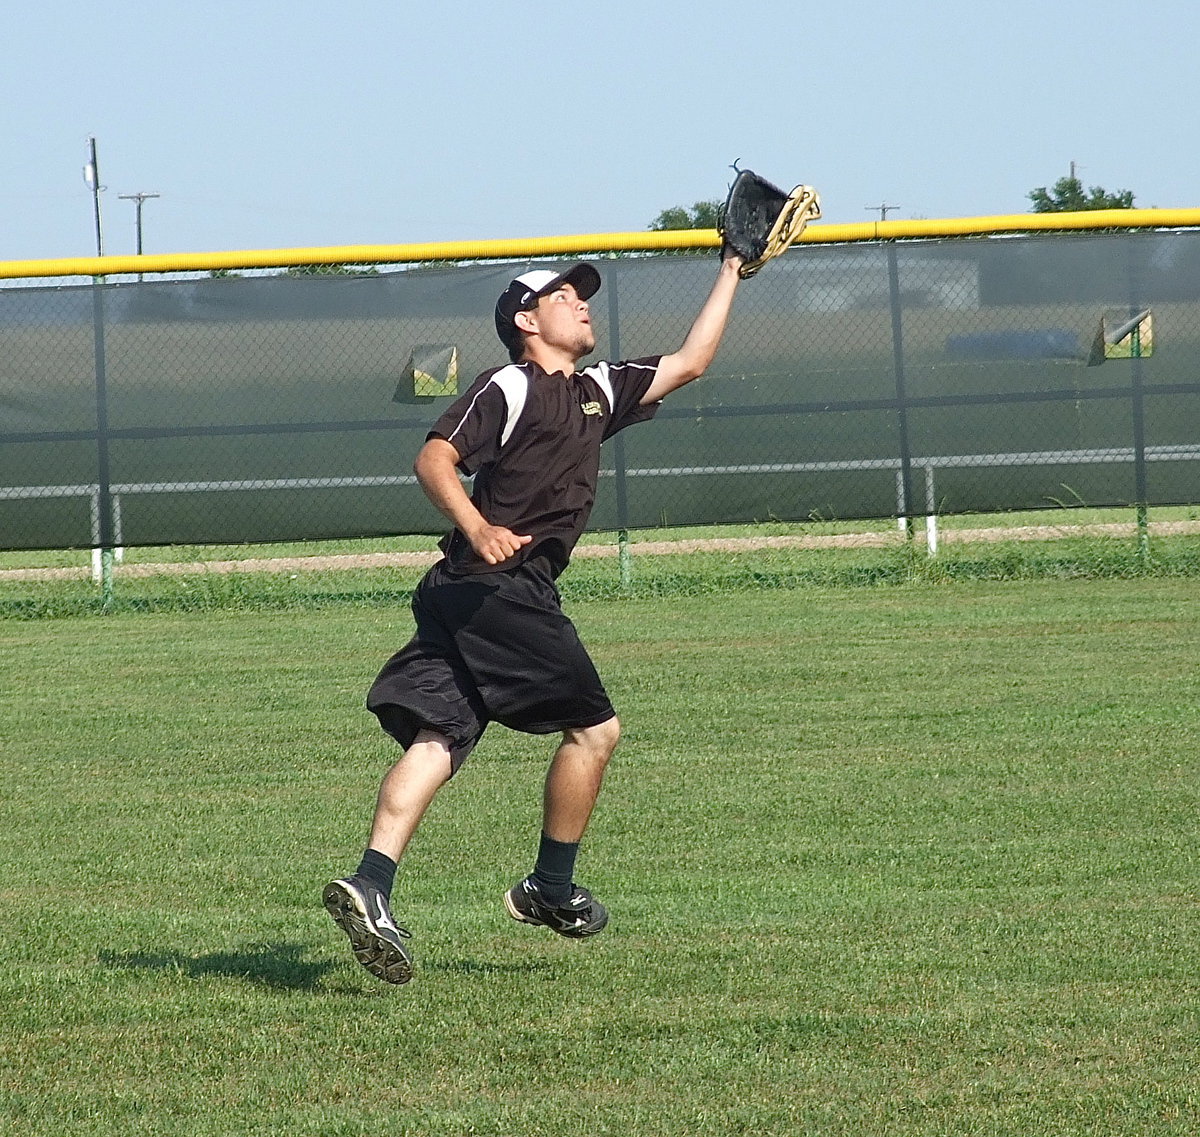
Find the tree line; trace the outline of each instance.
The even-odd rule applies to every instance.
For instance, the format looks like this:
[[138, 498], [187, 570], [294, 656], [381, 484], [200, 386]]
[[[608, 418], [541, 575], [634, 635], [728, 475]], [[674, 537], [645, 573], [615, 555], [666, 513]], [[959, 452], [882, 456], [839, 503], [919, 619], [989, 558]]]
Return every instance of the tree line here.
[[[1093, 186], [1085, 189], [1080, 179], [1072, 174], [1057, 180], [1051, 187], [1041, 186], [1035, 188], [1027, 194], [1034, 213], [1070, 212], [1113, 209], [1130, 209], [1134, 207], [1134, 193], [1126, 189], [1110, 192], [1099, 186]], [[647, 227], [652, 231], [717, 228], [723, 201], [703, 200], [694, 203], [691, 207], [675, 206], [661, 211]]]

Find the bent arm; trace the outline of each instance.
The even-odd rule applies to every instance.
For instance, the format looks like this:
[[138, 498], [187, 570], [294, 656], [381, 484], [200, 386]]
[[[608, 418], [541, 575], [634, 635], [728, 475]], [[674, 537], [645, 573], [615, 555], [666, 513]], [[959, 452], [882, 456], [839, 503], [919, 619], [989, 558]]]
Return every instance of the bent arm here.
[[662, 357], [655, 378], [640, 402], [644, 405], [658, 401], [668, 394], [702, 375], [714, 358], [725, 330], [740, 277], [737, 272], [742, 262], [735, 254], [729, 254], [722, 261], [715, 284], [678, 351]]
[[501, 564], [533, 539], [530, 535], [521, 536], [504, 527], [490, 524], [477, 509], [464, 488], [457, 473], [458, 453], [452, 444], [441, 438], [433, 438], [426, 442], [419, 453], [413, 467], [419, 483], [429, 500], [463, 533], [479, 556], [489, 565]]

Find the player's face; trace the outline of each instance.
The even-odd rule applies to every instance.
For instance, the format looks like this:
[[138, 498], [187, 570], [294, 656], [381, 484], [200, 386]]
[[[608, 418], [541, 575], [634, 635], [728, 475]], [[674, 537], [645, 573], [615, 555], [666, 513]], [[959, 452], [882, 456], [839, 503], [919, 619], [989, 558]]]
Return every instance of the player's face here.
[[586, 301], [579, 297], [573, 285], [568, 283], [553, 292], [541, 297], [535, 310], [537, 331], [546, 345], [566, 351], [578, 360], [595, 349], [595, 336], [591, 325], [589, 307]]

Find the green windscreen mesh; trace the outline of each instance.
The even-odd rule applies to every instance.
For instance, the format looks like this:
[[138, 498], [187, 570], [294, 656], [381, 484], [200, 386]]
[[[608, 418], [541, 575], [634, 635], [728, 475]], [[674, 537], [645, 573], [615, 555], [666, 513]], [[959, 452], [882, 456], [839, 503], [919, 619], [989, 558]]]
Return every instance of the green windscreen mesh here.
[[[1089, 505], [1194, 503], [1200, 494], [1200, 232], [1111, 233], [798, 247], [741, 286], [722, 349], [706, 377], [668, 397], [652, 423], [632, 427], [606, 444], [593, 528], [875, 517]], [[507, 361], [491, 320], [496, 296], [529, 262], [278, 275], [0, 288], [0, 546], [8, 549], [292, 540], [441, 531], [446, 525], [416, 486], [410, 467], [429, 425], [478, 372]], [[715, 256], [658, 254], [595, 258], [605, 284], [591, 302], [600, 358], [630, 358], [677, 349], [716, 275]]]

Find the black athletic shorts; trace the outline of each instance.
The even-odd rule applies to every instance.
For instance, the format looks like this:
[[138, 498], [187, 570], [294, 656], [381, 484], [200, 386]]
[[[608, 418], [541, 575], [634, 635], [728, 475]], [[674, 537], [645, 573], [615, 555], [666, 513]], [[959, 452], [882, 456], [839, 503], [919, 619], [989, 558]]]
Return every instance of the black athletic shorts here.
[[571, 621], [566, 617], [547, 560], [535, 557], [510, 571], [456, 576], [441, 561], [426, 574], [413, 595], [412, 607], [417, 627], [413, 639], [386, 663], [369, 691], [366, 707], [378, 716], [381, 726], [407, 749], [421, 729], [433, 730], [450, 738], [453, 770], [457, 770], [492, 721], [522, 732], [538, 734], [598, 725], [615, 713], [597, 672]]

